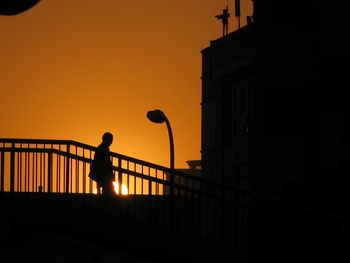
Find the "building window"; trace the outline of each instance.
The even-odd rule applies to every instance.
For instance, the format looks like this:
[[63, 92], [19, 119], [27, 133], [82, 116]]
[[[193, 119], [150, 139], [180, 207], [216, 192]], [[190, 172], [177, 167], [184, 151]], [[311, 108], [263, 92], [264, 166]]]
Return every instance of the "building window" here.
[[236, 83], [226, 92], [224, 100], [224, 130], [225, 138], [229, 139], [235, 137], [240, 136], [249, 132], [249, 123], [251, 108], [251, 88], [248, 82], [246, 81], [240, 83]]

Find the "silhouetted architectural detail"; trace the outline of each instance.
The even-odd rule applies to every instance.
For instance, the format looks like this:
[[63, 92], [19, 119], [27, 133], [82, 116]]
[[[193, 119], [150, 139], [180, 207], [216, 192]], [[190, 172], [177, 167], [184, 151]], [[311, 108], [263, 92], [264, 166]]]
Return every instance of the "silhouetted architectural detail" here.
[[344, 87], [348, 86], [348, 60], [350, 53], [350, 46], [346, 36], [347, 25], [345, 11], [340, 10], [339, 18], [335, 9], [341, 9], [341, 4], [336, 7], [331, 3], [325, 5], [318, 1], [304, 1], [254, 0], [253, 22], [242, 28], [210, 43], [210, 46], [202, 51], [202, 154], [203, 176], [248, 189], [280, 196], [289, 184], [295, 185], [296, 199], [314, 206], [325, 208], [325, 188], [335, 177], [338, 162], [349, 165], [350, 159], [346, 151], [346, 145], [340, 138], [349, 118], [347, 114], [349, 98]]
[[238, 30], [241, 26], [240, 23], [241, 11], [240, 4], [240, 0], [235, 0], [235, 15], [238, 21]]
[[228, 33], [228, 27], [229, 23], [228, 18], [230, 17], [230, 13], [228, 11], [228, 7], [227, 5], [225, 9], [223, 9], [223, 13], [219, 15], [216, 15], [215, 17], [220, 20], [222, 21], [223, 29], [223, 36], [227, 35]]
[[190, 174], [198, 176], [202, 175], [201, 174], [201, 160], [190, 160], [185, 162], [188, 164], [189, 168], [184, 168], [180, 169], [178, 168], [175, 170]]

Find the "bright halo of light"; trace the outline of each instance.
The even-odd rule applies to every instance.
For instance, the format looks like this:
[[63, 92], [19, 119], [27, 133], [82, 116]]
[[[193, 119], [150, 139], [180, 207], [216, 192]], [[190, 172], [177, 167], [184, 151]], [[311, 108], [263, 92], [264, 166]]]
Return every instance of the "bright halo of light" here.
[[[121, 194], [124, 195], [128, 195], [128, 188], [123, 184], [122, 183], [121, 190]], [[115, 194], [119, 194], [119, 183], [118, 181], [114, 181], [113, 183], [115, 192], [117, 193]]]
[[[98, 190], [98, 188], [94, 188], [96, 189], [93, 189], [93, 194], [97, 195], [98, 193], [99, 195]], [[102, 188], [100, 188], [100, 193], [102, 192]]]

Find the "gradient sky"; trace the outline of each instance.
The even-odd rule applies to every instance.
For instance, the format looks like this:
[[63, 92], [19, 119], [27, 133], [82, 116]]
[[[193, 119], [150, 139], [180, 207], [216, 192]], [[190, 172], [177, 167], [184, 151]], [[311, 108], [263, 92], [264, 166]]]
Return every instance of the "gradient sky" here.
[[[227, 0], [127, 0], [42, 0], [36, 7], [22, 14], [10, 17], [0, 16], [0, 80], [0, 138], [26, 138], [69, 139], [93, 145], [100, 144], [102, 132], [111, 131], [116, 137], [110, 150], [165, 166], [169, 166], [169, 145], [166, 125], [153, 124], [145, 117], [148, 110], [161, 109], [169, 119], [173, 130], [175, 145], [175, 168], [187, 168], [186, 161], [200, 159], [201, 117], [201, 51], [222, 34], [222, 25], [214, 16], [220, 13], [227, 4]], [[251, 15], [251, 0], [242, 0], [242, 24], [245, 24], [245, 16]], [[234, 0], [228, 1], [231, 14], [229, 28], [230, 32], [238, 27], [234, 14]]]

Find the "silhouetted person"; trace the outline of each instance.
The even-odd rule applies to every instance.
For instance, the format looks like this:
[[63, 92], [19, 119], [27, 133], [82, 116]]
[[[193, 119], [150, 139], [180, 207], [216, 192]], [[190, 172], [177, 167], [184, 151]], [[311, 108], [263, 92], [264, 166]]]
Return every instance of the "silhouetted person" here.
[[110, 151], [109, 148], [113, 141], [113, 136], [110, 132], [105, 132], [102, 137], [102, 141], [95, 152], [94, 159], [90, 169], [90, 173], [89, 177], [95, 181], [96, 181], [98, 188], [98, 194], [100, 189], [102, 186], [102, 193], [105, 197], [109, 197], [113, 196], [114, 192], [113, 182], [115, 178], [114, 177], [113, 167], [110, 155]]

